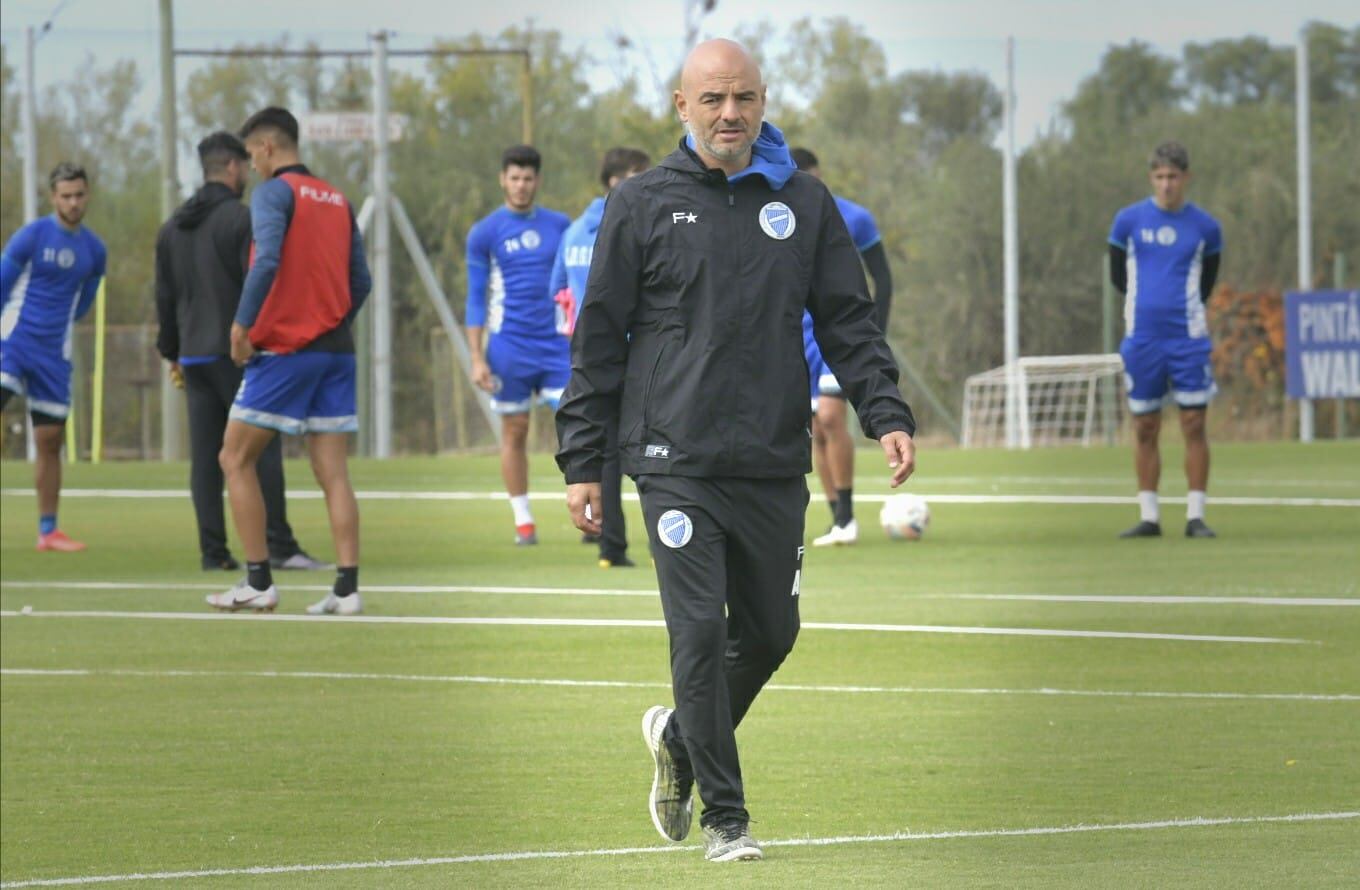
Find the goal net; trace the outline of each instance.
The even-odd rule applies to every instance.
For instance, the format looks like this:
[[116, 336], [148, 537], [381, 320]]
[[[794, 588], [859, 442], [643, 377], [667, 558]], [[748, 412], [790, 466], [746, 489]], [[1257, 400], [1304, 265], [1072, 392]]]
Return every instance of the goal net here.
[[[1028, 448], [1035, 446], [1104, 443], [1114, 442], [1122, 414], [1120, 405], [1124, 392], [1122, 360], [1118, 354], [1028, 357], [1019, 359], [1014, 370], [1004, 366], [968, 377], [964, 386], [962, 437], [964, 447], [1006, 446]], [[1007, 433], [1008, 412], [1015, 429], [1010, 437]], [[1008, 393], [1013, 390], [1015, 402], [1008, 404]]]

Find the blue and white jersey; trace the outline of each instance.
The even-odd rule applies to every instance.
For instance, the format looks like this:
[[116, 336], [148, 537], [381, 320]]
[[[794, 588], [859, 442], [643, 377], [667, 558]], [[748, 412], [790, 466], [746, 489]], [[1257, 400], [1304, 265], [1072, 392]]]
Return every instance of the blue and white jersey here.
[[74, 321], [83, 315], [93, 302], [106, 265], [106, 250], [101, 240], [85, 227], [70, 232], [53, 215], [36, 220], [19, 229], [4, 247], [0, 265], [0, 342], [30, 344], [41, 349], [61, 350], [62, 358], [70, 360], [70, 332]]
[[590, 203], [581, 216], [572, 222], [565, 231], [560, 242], [550, 281], [549, 293], [556, 296], [564, 287], [570, 291], [574, 300], [574, 309], [577, 314], [584, 297], [596, 238], [603, 215], [606, 199], [598, 196]]
[[[832, 195], [858, 251], [862, 254], [881, 242], [881, 236], [873, 216], [867, 209], [847, 199]], [[810, 314], [805, 310], [803, 318], [803, 330], [805, 349], [811, 366], [814, 356], [819, 366], [825, 364], [821, 360], [820, 350], [815, 341], [813, 333], [813, 322]], [[814, 391], [817, 387], [819, 376], [826, 376], [819, 367], [809, 367], [813, 377]]]
[[473, 225], [467, 239], [468, 290], [465, 321], [468, 327], [485, 327], [490, 333], [535, 339], [558, 337], [555, 304], [549, 290], [549, 281], [560, 239], [570, 220], [563, 213], [536, 207], [524, 215], [502, 207]]
[[594, 245], [603, 215], [606, 199], [600, 197], [593, 200], [581, 215], [568, 226], [559, 245], [549, 284], [549, 291], [558, 307], [558, 332], [571, 336], [584, 299], [593, 253]]
[[1126, 336], [1133, 338], [1205, 338], [1209, 337], [1203, 298], [1200, 291], [1203, 260], [1222, 251], [1221, 228], [1213, 216], [1188, 202], [1175, 212], [1160, 209], [1151, 197], [1122, 209], [1115, 215], [1109, 238], [1109, 243], [1127, 252], [1127, 287], [1125, 305]]

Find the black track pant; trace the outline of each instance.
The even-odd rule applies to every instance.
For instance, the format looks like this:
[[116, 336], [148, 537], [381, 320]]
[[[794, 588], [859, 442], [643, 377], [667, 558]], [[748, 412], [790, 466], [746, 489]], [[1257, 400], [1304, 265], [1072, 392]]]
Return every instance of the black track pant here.
[[626, 528], [622, 505], [622, 478], [618, 448], [618, 424], [616, 416], [606, 426], [606, 448], [601, 480], [602, 512], [601, 522], [602, 526], [599, 552], [600, 558], [616, 561], [626, 555], [627, 547]]
[[[690, 762], [704, 808], [701, 823], [709, 826], [731, 818], [747, 819], [735, 730], [763, 686], [792, 649], [799, 630], [798, 598], [808, 491], [804, 477], [769, 480], [643, 475], [636, 479], [658, 575], [663, 610], [669, 635], [676, 714], [667, 725], [666, 742], [674, 755]], [[685, 521], [676, 511], [688, 518], [693, 532], [684, 540]]]
[[[220, 560], [228, 555], [223, 500], [224, 477], [217, 457], [222, 447], [229, 411], [244, 373], [228, 359], [223, 358], [212, 363], [183, 366], [187, 401], [191, 452], [190, 489], [198, 526], [201, 557], [205, 560]], [[286, 558], [297, 553], [300, 548], [287, 521], [281, 436], [275, 436], [259, 458], [257, 469], [267, 515], [266, 534], [270, 557]]]

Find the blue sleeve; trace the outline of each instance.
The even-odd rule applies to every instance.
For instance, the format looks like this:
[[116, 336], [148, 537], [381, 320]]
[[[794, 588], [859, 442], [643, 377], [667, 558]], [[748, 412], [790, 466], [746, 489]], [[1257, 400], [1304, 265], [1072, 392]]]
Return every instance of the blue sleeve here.
[[860, 253], [864, 253], [882, 240], [874, 218], [867, 210], [857, 215], [854, 224], [850, 228], [850, 232], [856, 247]]
[[465, 326], [470, 327], [484, 327], [487, 313], [486, 298], [486, 287], [489, 275], [490, 259], [485, 232], [487, 228], [483, 222], [474, 225], [468, 236], [466, 251], [466, 259], [468, 286], [465, 314]]
[[36, 237], [36, 226], [31, 223], [22, 227], [14, 233], [6, 244], [0, 257], [0, 306], [7, 302], [11, 291], [25, 267], [32, 259]]
[[362, 234], [359, 229], [351, 206], [350, 211], [352, 228], [351, 235], [351, 249], [349, 274], [350, 282], [351, 308], [348, 316], [351, 320], [359, 311], [372, 289], [371, 273], [367, 264], [365, 248]]
[[1211, 217], [1207, 217], [1207, 231], [1205, 235], [1205, 256], [1212, 256], [1221, 252], [1223, 246], [1221, 228], [1217, 221]]
[[565, 252], [568, 240], [564, 236], [559, 242], [550, 276], [548, 289], [550, 298], [569, 286], [565, 263]]
[[1108, 242], [1113, 245], [1122, 248], [1126, 247], [1128, 240], [1132, 233], [1132, 222], [1128, 210], [1121, 210], [1114, 218], [1108, 238]]
[[107, 252], [104, 246], [101, 242], [95, 241], [95, 263], [91, 274], [84, 282], [77, 305], [74, 318], [79, 319], [85, 315], [93, 304], [96, 298], [100, 284], [106, 273]]
[[239, 306], [234, 321], [246, 327], [253, 325], [273, 284], [279, 266], [283, 241], [290, 221], [293, 203], [292, 190], [285, 181], [272, 179], [256, 187], [251, 199], [251, 219], [254, 242], [254, 262], [246, 276]]
[[22, 272], [23, 266], [12, 259], [9, 254], [0, 255], [0, 307], [4, 306], [8, 301], [10, 293]]

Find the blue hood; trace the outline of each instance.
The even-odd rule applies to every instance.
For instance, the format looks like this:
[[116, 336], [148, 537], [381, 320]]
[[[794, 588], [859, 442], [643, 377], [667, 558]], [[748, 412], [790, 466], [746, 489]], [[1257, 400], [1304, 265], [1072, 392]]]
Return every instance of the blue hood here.
[[588, 234], [590, 243], [592, 244], [600, 226], [606, 202], [605, 197], [596, 197], [588, 206], [581, 215], [580, 220], [584, 234]]
[[[797, 170], [782, 133], [777, 127], [768, 122], [763, 122], [759, 136], [752, 148], [752, 158], [750, 166], [727, 178], [730, 183], [754, 175], [764, 176], [772, 190], [780, 190]], [[695, 145], [692, 136], [686, 135], [686, 143], [692, 151]]]

